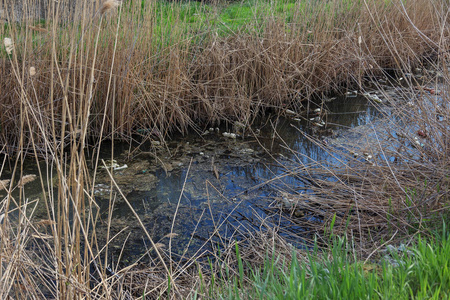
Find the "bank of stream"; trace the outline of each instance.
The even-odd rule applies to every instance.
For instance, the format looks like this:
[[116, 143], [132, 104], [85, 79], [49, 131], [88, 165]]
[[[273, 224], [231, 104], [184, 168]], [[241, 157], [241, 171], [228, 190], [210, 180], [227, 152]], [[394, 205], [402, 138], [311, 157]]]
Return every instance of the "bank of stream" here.
[[[190, 256], [200, 250], [211, 250], [225, 239], [239, 239], [241, 231], [261, 230], [262, 226], [278, 226], [282, 235], [294, 246], [305, 247], [305, 242], [314, 236], [308, 229], [292, 222], [292, 218], [303, 218], [311, 222], [323, 222], [321, 218], [309, 212], [291, 210], [283, 200], [284, 193], [308, 194], [314, 184], [314, 178], [324, 176], [320, 171], [315, 174], [314, 169], [332, 168], [355, 159], [364, 161], [369, 165], [373, 164], [372, 157], [380, 154], [373, 151], [378, 139], [387, 138], [379, 135], [392, 118], [388, 102], [374, 93], [363, 95], [357, 92], [350, 92], [343, 96], [328, 99], [319, 105], [311, 104], [308, 115], [298, 115], [288, 110], [283, 112], [284, 118], [268, 114], [259, 121], [248, 127], [239, 123], [228, 127], [206, 128], [203, 134], [175, 135], [169, 140], [161, 141], [156, 135], [154, 141], [140, 145], [139, 151], [126, 144], [115, 144], [114, 149], [114, 160], [111, 161], [111, 145], [104, 144], [101, 156], [107, 167], [114, 167], [114, 179], [127, 201], [118, 193], [107, 171], [100, 167], [96, 176], [95, 199], [100, 208], [101, 219], [96, 228], [100, 244], [105, 244], [109, 213], [112, 206], [112, 219], [109, 236], [114, 238], [110, 243], [112, 262], [117, 263], [130, 264], [151, 248], [145, 234], [129, 208], [127, 200], [133, 207], [155, 242], [168, 249], [171, 236], [170, 251], [175, 254]], [[25, 185], [25, 194], [30, 199], [39, 199], [43, 203], [40, 180], [36, 180]], [[24, 174], [38, 174], [35, 164], [24, 165]], [[35, 219], [47, 218], [43, 204], [34, 214]], [[377, 157], [394, 163], [396, 157]], [[407, 150], [414, 151], [414, 145], [406, 141]], [[389, 88], [388, 93], [395, 94], [397, 88]], [[1, 177], [8, 178], [8, 172], [4, 172]], [[0, 197], [5, 197], [5, 191], [0, 191]], [[392, 142], [393, 147], [399, 144]]]

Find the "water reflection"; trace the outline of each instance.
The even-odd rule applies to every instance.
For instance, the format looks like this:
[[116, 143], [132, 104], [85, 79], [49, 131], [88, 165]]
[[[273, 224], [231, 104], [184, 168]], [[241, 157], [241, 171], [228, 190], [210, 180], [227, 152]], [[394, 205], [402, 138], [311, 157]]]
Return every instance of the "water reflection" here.
[[[184, 242], [179, 242], [180, 251], [186, 247], [187, 239], [195, 229], [194, 238], [188, 247], [195, 250], [206, 241], [210, 241], [211, 236], [218, 224], [222, 224], [218, 232], [223, 236], [232, 237], [237, 228], [258, 229], [258, 218], [271, 218], [278, 224], [283, 224], [284, 234], [291, 239], [307, 229], [293, 225], [281, 215], [269, 216], [266, 209], [271, 203], [271, 197], [277, 194], [280, 190], [289, 191], [307, 190], [311, 184], [311, 173], [303, 177], [301, 172], [292, 172], [304, 165], [310, 165], [319, 162], [318, 167], [325, 165], [332, 165], [345, 158], [331, 155], [324, 145], [307, 137], [314, 134], [325, 142], [338, 136], [350, 128], [374, 122], [380, 115], [377, 109], [368, 104], [365, 98], [341, 98], [328, 104], [323, 108], [328, 112], [324, 118], [327, 122], [326, 131], [316, 131], [307, 120], [297, 121], [290, 119], [278, 119], [263, 128], [257, 142], [252, 140], [236, 141], [225, 141], [221, 135], [213, 134], [200, 140], [197, 135], [184, 137], [177, 140], [178, 144], [187, 142], [199, 148], [188, 156], [193, 160], [190, 169], [186, 166], [168, 173], [161, 169], [156, 172], [159, 181], [155, 188], [149, 191], [129, 194], [127, 198], [138, 212], [145, 216], [145, 224], [153, 229], [153, 233], [156, 240], [162, 239], [169, 232], [173, 222], [174, 232], [184, 236]], [[238, 155], [242, 149], [251, 149], [247, 155]], [[126, 208], [120, 208], [122, 215]], [[175, 210], [178, 216], [174, 219]]]
[[[308, 120], [308, 115], [301, 121], [288, 118], [278, 118], [260, 128], [261, 132], [257, 139], [251, 137], [241, 140], [226, 139], [219, 133], [215, 132], [201, 138], [196, 134], [177, 138], [169, 146], [170, 153], [177, 153], [168, 161], [175, 167], [154, 169], [153, 175], [157, 179], [153, 187], [147, 190], [132, 190], [125, 196], [139, 215], [155, 241], [166, 242], [165, 237], [172, 230], [179, 235], [172, 246], [174, 251], [181, 253], [186, 247], [194, 251], [205, 243], [214, 242], [218, 236], [213, 234], [216, 229], [222, 237], [234, 237], [237, 228], [258, 229], [259, 219], [271, 218], [276, 224], [282, 224], [286, 236], [296, 237], [306, 230], [292, 224], [280, 214], [274, 215], [266, 210], [271, 205], [272, 199], [280, 190], [289, 191], [307, 190], [311, 184], [311, 175], [296, 171], [307, 165], [317, 164], [318, 168], [328, 165], [332, 165], [346, 158], [331, 155], [327, 148], [327, 141], [335, 138], [350, 128], [374, 122], [381, 114], [362, 97], [347, 98], [343, 97], [327, 104], [321, 110], [328, 112], [322, 116], [327, 125], [322, 128], [315, 128]], [[126, 202], [117, 195], [114, 205], [111, 236], [119, 232], [126, 225], [131, 229], [129, 239], [126, 232], [114, 242], [119, 245], [126, 243], [124, 255], [132, 256], [145, 252], [148, 245], [144, 233], [135, 220]], [[97, 196], [97, 201], [105, 217], [108, 213], [109, 201], [106, 196]], [[153, 158], [146, 158], [140, 163], [155, 166], [158, 162]], [[128, 147], [118, 145], [113, 152], [118, 154]], [[111, 158], [107, 146], [103, 158]], [[139, 174], [147, 170], [137, 170]], [[96, 229], [103, 230], [100, 224]], [[318, 140], [310, 139], [314, 135]]]

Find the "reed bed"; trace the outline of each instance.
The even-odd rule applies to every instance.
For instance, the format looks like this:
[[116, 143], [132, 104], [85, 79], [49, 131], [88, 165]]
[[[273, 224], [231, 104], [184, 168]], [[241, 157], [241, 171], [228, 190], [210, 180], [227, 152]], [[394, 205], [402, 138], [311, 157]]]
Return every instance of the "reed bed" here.
[[[1, 29], [1, 36], [10, 38], [14, 45], [14, 50], [10, 56], [2, 49], [1, 65], [2, 143], [10, 153], [18, 148], [18, 138], [23, 131], [25, 144], [29, 144], [33, 136], [35, 144], [45, 152], [41, 131], [67, 146], [68, 137], [61, 135], [63, 127], [54, 125], [77, 119], [86, 114], [85, 104], [89, 103], [87, 137], [114, 137], [126, 140], [139, 131], [167, 133], [173, 131], [185, 132], [189, 128], [199, 130], [208, 125], [235, 119], [247, 125], [258, 115], [268, 109], [301, 108], [310, 97], [334, 91], [342, 91], [343, 87], [361, 83], [361, 79], [367, 71], [375, 72], [387, 68], [398, 68], [398, 60], [409, 61], [411, 65], [418, 64], [426, 57], [435, 56], [440, 42], [445, 36], [445, 3], [430, 3], [426, 1], [412, 1], [407, 3], [378, 1], [354, 2], [328, 1], [324, 3], [288, 2], [281, 7], [256, 1], [244, 24], [237, 28], [234, 23], [242, 20], [231, 19], [226, 24], [220, 17], [220, 6], [203, 10], [199, 5], [183, 10], [175, 3], [162, 7], [151, 1], [138, 2], [132, 1], [124, 2], [120, 9], [103, 14], [94, 7], [76, 6], [77, 17], [67, 18], [60, 17], [68, 5], [63, 1], [48, 12], [50, 21], [37, 23], [33, 16], [23, 15], [21, 22], [8, 22]], [[22, 131], [17, 121], [21, 111], [21, 97], [27, 100], [29, 110], [38, 116]], [[81, 123], [74, 128], [64, 127], [66, 133], [73, 129], [80, 130]], [[66, 106], [70, 107], [72, 115], [67, 115]]]
[[[152, 1], [107, 1], [100, 3], [47, 2], [44, 12], [27, 9], [38, 5], [36, 1], [23, 1], [21, 13], [16, 15], [14, 1], [2, 0], [0, 67], [0, 142], [4, 156], [2, 168], [9, 163], [13, 172], [10, 181], [2, 180], [1, 188], [7, 190], [7, 195], [0, 203], [0, 298], [113, 299], [131, 299], [137, 297], [155, 297], [179, 298], [194, 297], [198, 288], [202, 297], [208, 295], [208, 286], [214, 286], [215, 272], [228, 266], [235, 273], [236, 257], [240, 255], [231, 241], [222, 255], [215, 253], [217, 265], [200, 263], [205, 253], [175, 262], [171, 254], [154, 241], [136, 215], [149, 243], [152, 261], [144, 267], [138, 263], [122, 268], [109, 265], [109, 246], [114, 237], [108, 231], [105, 245], [99, 243], [96, 228], [100, 221], [110, 225], [113, 220], [101, 220], [93, 189], [97, 169], [102, 163], [97, 156], [102, 140], [130, 140], [138, 133], [148, 138], [163, 137], [174, 131], [201, 130], [207, 125], [234, 120], [249, 124], [258, 116], [272, 109], [282, 114], [287, 108], [302, 111], [310, 98], [356, 85], [361, 87], [365, 74], [379, 74], [385, 69], [405, 70], [428, 60], [446, 61], [448, 30], [448, 4], [444, 1], [385, 1], [355, 2], [347, 1], [254, 3], [244, 22], [224, 22], [221, 4], [206, 6], [194, 4], [186, 10], [180, 3], [163, 4]], [[315, 198], [296, 202], [303, 211], [312, 211], [324, 220], [319, 224], [302, 223], [321, 233], [328, 227], [335, 234], [346, 232], [357, 238], [362, 250], [366, 249], [369, 241], [381, 242], [372, 236], [370, 229], [390, 226], [402, 232], [424, 221], [423, 205], [431, 212], [439, 211], [447, 201], [448, 123], [431, 123], [435, 118], [428, 106], [418, 101], [415, 107], [418, 116], [409, 121], [425, 120], [432, 147], [421, 147], [419, 155], [395, 166], [377, 156], [376, 167], [357, 160], [330, 173], [336, 180], [333, 184], [316, 179]], [[39, 176], [48, 219], [38, 221], [33, 218], [36, 200], [28, 199], [23, 185], [31, 179], [24, 174], [23, 165], [26, 156], [47, 162], [40, 169]], [[241, 257], [254, 257], [249, 250], [282, 247], [287, 258], [292, 250], [276, 233], [260, 233]], [[87, 166], [86, 149], [94, 149], [94, 173]], [[114, 198], [111, 190], [110, 209], [114, 209]], [[449, 115], [448, 106], [443, 106], [443, 115]], [[411, 118], [410, 110], [400, 116]], [[413, 198], [409, 192], [414, 186], [416, 190]], [[286, 195], [298, 199], [300, 195]], [[422, 188], [417, 183], [426, 181]]]
[[[409, 76], [408, 83], [402, 87], [397, 87], [395, 93], [390, 93], [392, 87], [377, 83], [376, 90], [385, 104], [379, 107], [383, 114], [379, 121], [351, 129], [346, 132], [351, 135], [357, 134], [361, 137], [358, 142], [348, 141], [345, 137], [337, 138], [330, 144], [311, 136], [305, 136], [319, 145], [332, 156], [337, 158], [335, 165], [318, 161], [309, 165], [300, 165], [290, 172], [311, 182], [307, 192], [300, 190], [295, 193], [281, 191], [275, 202], [275, 207], [281, 206], [291, 214], [293, 222], [301, 226], [326, 245], [330, 236], [346, 236], [355, 243], [356, 253], [366, 259], [388, 243], [395, 243], [418, 233], [428, 235], [434, 223], [448, 219], [449, 199], [449, 118], [448, 93], [449, 79], [447, 69], [448, 55], [444, 52], [437, 63], [429, 66], [432, 70], [431, 75], [426, 72], [419, 80]], [[437, 78], [434, 70], [441, 70]], [[302, 153], [293, 153], [300, 157]]]

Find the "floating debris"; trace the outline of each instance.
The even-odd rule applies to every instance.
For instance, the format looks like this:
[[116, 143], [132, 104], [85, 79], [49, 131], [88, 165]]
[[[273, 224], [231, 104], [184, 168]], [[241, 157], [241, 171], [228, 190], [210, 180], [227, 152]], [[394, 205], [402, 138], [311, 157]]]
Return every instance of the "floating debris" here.
[[368, 160], [372, 159], [372, 155], [366, 152], [362, 154], [366, 157], [367, 161]]
[[223, 132], [222, 134], [223, 136], [228, 138], [235, 139], [237, 138], [237, 134], [233, 133]]
[[407, 136], [405, 133], [401, 132], [397, 132], [396, 135], [400, 138], [406, 138]]
[[103, 196], [108, 194], [109, 193], [111, 188], [108, 185], [104, 184], [103, 184], [99, 183], [101, 184], [96, 184], [94, 187], [94, 194], [97, 195]]
[[315, 109], [311, 111], [310, 110], [310, 114], [318, 116], [320, 116], [322, 112], [322, 109], [321, 108], [317, 108]]
[[368, 99], [378, 103], [383, 103], [382, 99], [380, 99], [378, 95], [369, 93], [365, 93], [364, 96]]
[[426, 131], [422, 130], [418, 130], [417, 133], [417, 135], [423, 138], [426, 138], [427, 136], [427, 135]]
[[353, 151], [350, 151], [350, 154], [353, 155], [354, 158], [356, 158], [360, 155], [359, 154]]
[[125, 164], [121, 166], [118, 164], [116, 160], [111, 160], [113, 161], [105, 161], [106, 166], [104, 166], [104, 165], [99, 168], [104, 169], [109, 169], [111, 168], [116, 171], [128, 168], [127, 164]]
[[308, 119], [312, 122], [312, 124], [315, 126], [322, 127], [326, 125], [326, 124], [322, 119], [320, 116], [316, 116], [318, 117]]
[[112, 169], [114, 170], [120, 170], [128, 168], [127, 164], [122, 165], [124, 166], [117, 166]]
[[427, 91], [431, 94], [438, 94], [440, 93], [435, 90], [436, 89], [431, 88], [423, 87], [423, 90], [426, 91]]
[[424, 144], [422, 143], [421, 142], [417, 137], [414, 137], [414, 143], [412, 143], [412, 146], [416, 148], [420, 147], [420, 148], [424, 147]]
[[285, 111], [287, 115], [292, 115], [290, 116], [294, 115], [298, 115], [297, 114], [296, 112], [289, 109], [286, 109]]
[[349, 91], [344, 94], [348, 97], [356, 97], [358, 95], [358, 91], [354, 90], [356, 91]]

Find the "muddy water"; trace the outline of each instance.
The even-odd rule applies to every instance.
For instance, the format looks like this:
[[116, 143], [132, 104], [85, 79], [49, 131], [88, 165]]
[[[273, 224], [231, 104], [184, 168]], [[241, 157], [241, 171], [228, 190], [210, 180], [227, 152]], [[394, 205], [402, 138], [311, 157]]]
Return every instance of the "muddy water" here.
[[[316, 114], [278, 118], [267, 115], [259, 124], [244, 129], [240, 126], [205, 129], [205, 133], [174, 137], [164, 145], [151, 144], [140, 146], [140, 152], [129, 153], [129, 145], [117, 145], [114, 149], [114, 157], [119, 170], [114, 171], [114, 177], [126, 200], [113, 187], [112, 200], [110, 201], [111, 182], [105, 169], [98, 171], [95, 189], [96, 200], [101, 209], [101, 222], [97, 227], [100, 244], [105, 243], [106, 224], [112, 207], [112, 220], [110, 236], [114, 236], [124, 228], [128, 228], [111, 242], [113, 257], [117, 257], [123, 247], [122, 262], [127, 265], [151, 246], [128, 206], [127, 201], [131, 204], [155, 242], [169, 246], [169, 239], [165, 236], [171, 232], [176, 233], [171, 245], [171, 250], [180, 255], [186, 251], [191, 255], [201, 248], [208, 249], [221, 238], [239, 238], [235, 231], [258, 230], [262, 219], [266, 219], [267, 223], [282, 224], [293, 244], [301, 243], [303, 229], [290, 224], [283, 214], [276, 213], [271, 209], [273, 198], [282, 191], [307, 191], [311, 183], [304, 177], [290, 171], [317, 163], [333, 165], [342, 158], [330, 155], [324, 147], [339, 147], [339, 139], [351, 129], [377, 122], [380, 112], [363, 97], [354, 97], [350, 95], [326, 103], [321, 109], [321, 119], [327, 124], [323, 126], [314, 125]], [[25, 193], [29, 199], [42, 198], [40, 182], [36, 181], [25, 185]], [[244, 136], [235, 139], [224, 136], [224, 132], [237, 132]], [[25, 166], [25, 173], [38, 174], [35, 165]], [[102, 158], [111, 159], [110, 147], [106, 146]], [[45, 218], [43, 211], [36, 210], [35, 216]], [[310, 137], [318, 138], [319, 143], [311, 141]], [[2, 177], [9, 178], [6, 171]], [[312, 105], [310, 111], [318, 108]], [[41, 168], [47, 168], [44, 162]]]
[[[379, 111], [363, 97], [343, 97], [327, 103], [321, 112], [328, 111], [321, 116], [328, 125], [321, 127], [313, 125], [309, 119], [316, 117], [312, 115], [300, 120], [295, 116], [279, 118], [268, 116], [261, 122], [262, 126], [254, 126], [246, 132], [247, 136], [235, 139], [224, 137], [222, 133], [237, 131], [236, 128], [221, 128], [202, 135], [194, 134], [184, 137], [178, 136], [169, 141], [165, 149], [155, 149], [158, 159], [150, 155], [140, 155], [131, 161], [120, 158], [128, 155], [127, 151], [117, 155], [117, 162], [119, 166], [126, 163], [129, 168], [116, 172], [120, 187], [126, 192], [127, 198], [139, 215], [155, 241], [169, 247], [169, 241], [166, 235], [172, 231], [178, 235], [172, 241], [171, 247], [174, 252], [181, 254], [187, 249], [191, 254], [206, 245], [206, 249], [210, 249], [211, 244], [220, 241], [218, 234], [223, 238], [239, 238], [235, 231], [247, 231], [258, 230], [262, 219], [266, 219], [267, 223], [281, 224], [287, 230], [285, 234], [293, 244], [300, 244], [305, 229], [292, 224], [281, 214], [274, 213], [269, 207], [273, 206], [273, 197], [279, 195], [280, 191], [308, 191], [310, 181], [297, 174], [291, 174], [291, 170], [320, 161], [324, 163], [335, 164], [338, 157], [330, 156], [323, 146], [332, 143], [351, 128], [375, 122], [380, 115]], [[117, 234], [124, 226], [131, 226], [131, 233], [126, 242], [124, 263], [132, 261], [134, 256], [145, 251], [149, 246], [143, 232], [139, 227], [125, 201], [118, 199], [115, 205], [113, 216], [114, 220], [111, 235]], [[106, 211], [109, 201], [107, 196], [98, 195], [97, 201]], [[125, 242], [128, 232], [118, 236], [115, 244], [118, 250]], [[141, 187], [139, 181], [145, 181], [151, 188]], [[318, 138], [322, 143], [313, 142], [308, 136]], [[107, 186], [108, 180], [100, 176]]]

